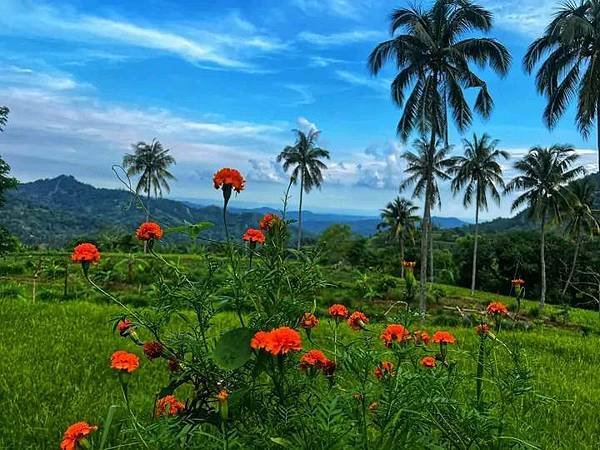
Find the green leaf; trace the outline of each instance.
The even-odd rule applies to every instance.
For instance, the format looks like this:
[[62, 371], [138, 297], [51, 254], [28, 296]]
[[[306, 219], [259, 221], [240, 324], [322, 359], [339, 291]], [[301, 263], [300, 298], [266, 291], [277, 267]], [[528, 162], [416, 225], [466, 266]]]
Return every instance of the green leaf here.
[[270, 440], [279, 445], [286, 448], [291, 447], [291, 443], [287, 440], [283, 438], [279, 437], [271, 437]]
[[222, 335], [217, 343], [213, 352], [213, 359], [218, 366], [226, 370], [233, 370], [238, 368], [245, 364], [252, 356], [252, 352], [250, 346], [250, 341], [254, 335], [253, 331], [247, 328], [238, 328], [229, 331]]
[[187, 224], [179, 226], [174, 227], [170, 227], [165, 230], [165, 234], [174, 233], [182, 233], [187, 234], [190, 239], [195, 240], [200, 234], [202, 232], [213, 227], [215, 225], [211, 222], [200, 222], [195, 224]]
[[105, 448], [112, 423], [114, 418], [115, 412], [119, 407], [119, 406], [113, 404], [110, 407], [106, 418], [103, 425], [103, 431], [99, 448], [101, 450]]

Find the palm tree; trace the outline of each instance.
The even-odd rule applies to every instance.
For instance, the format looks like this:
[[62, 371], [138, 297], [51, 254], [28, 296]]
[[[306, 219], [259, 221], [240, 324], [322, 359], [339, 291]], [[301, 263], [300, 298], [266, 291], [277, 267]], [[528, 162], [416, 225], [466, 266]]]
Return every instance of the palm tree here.
[[175, 178], [169, 170], [170, 165], [175, 164], [175, 159], [169, 153], [170, 149], [164, 149], [161, 143], [157, 140], [153, 139], [152, 143], [139, 142], [136, 144], [132, 144], [133, 153], [124, 155], [122, 166], [126, 169], [128, 176], [140, 175], [136, 188], [136, 194], [145, 193], [147, 198], [146, 205], [146, 221], [148, 221], [150, 216], [150, 208], [149, 204], [152, 191], [155, 197], [162, 197], [163, 191], [170, 192], [169, 180], [175, 180]]
[[454, 175], [451, 187], [454, 194], [464, 189], [463, 206], [468, 209], [475, 202], [475, 230], [472, 266], [471, 295], [474, 293], [476, 280], [479, 218], [480, 209], [487, 210], [488, 206], [487, 196], [488, 192], [495, 202], [500, 205], [500, 195], [498, 188], [504, 190], [505, 186], [502, 176], [502, 168], [498, 162], [500, 158], [509, 159], [508, 153], [497, 149], [498, 140], [492, 140], [488, 134], [484, 134], [479, 138], [474, 133], [472, 141], [463, 138], [464, 155], [452, 158], [452, 167], [449, 172]]
[[427, 269], [428, 237], [430, 232], [431, 208], [440, 204], [440, 195], [437, 180], [447, 180], [451, 177], [445, 171], [450, 165], [450, 160], [446, 158], [451, 147], [445, 146], [439, 139], [433, 148], [425, 139], [418, 139], [413, 143], [417, 153], [405, 152], [402, 156], [408, 162], [405, 171], [409, 176], [400, 185], [401, 191], [410, 186], [413, 186], [413, 198], [420, 197], [424, 198], [423, 217], [421, 223], [421, 242], [420, 255], [421, 259], [420, 272], [420, 295], [419, 306], [421, 314], [425, 314], [426, 304], [426, 275]]
[[318, 130], [311, 130], [306, 133], [297, 129], [293, 130], [296, 135], [296, 143], [292, 146], [286, 146], [277, 157], [278, 162], [283, 161], [283, 168], [286, 173], [288, 169], [293, 168], [290, 181], [294, 186], [300, 179], [300, 191], [298, 221], [298, 250], [301, 245], [302, 225], [302, 214], [303, 192], [309, 193], [315, 187], [320, 189], [323, 182], [323, 171], [328, 168], [320, 159], [330, 159], [330, 152], [317, 146], [317, 141], [320, 134]]
[[[381, 217], [382, 221], [378, 226], [379, 229], [389, 229], [391, 236], [398, 240], [400, 255], [400, 263], [404, 262], [405, 256], [405, 244], [407, 237], [412, 237], [416, 228], [415, 225], [419, 218], [414, 213], [419, 209], [411, 201], [397, 196], [393, 201], [388, 203], [385, 208], [381, 211]], [[404, 267], [401, 263], [401, 276], [404, 277]]]
[[511, 58], [508, 50], [495, 39], [472, 37], [477, 31], [488, 32], [492, 25], [492, 16], [490, 12], [468, 0], [436, 0], [428, 11], [417, 7], [396, 9], [391, 15], [391, 39], [378, 44], [369, 56], [368, 67], [374, 76], [380, 72], [387, 61], [392, 60], [398, 72], [391, 85], [392, 100], [403, 109], [397, 128], [398, 133], [405, 142], [415, 129], [422, 137], [425, 133], [430, 132], [430, 146], [435, 147], [436, 137], [442, 137], [448, 146], [448, 104], [458, 130], [464, 132], [472, 123], [472, 112], [463, 91], [471, 87], [478, 91], [474, 106], [476, 112], [487, 119], [493, 108], [493, 102], [485, 82], [470, 69], [470, 62], [482, 67], [489, 65], [497, 74], [504, 75], [508, 72]]
[[575, 179], [584, 172], [583, 166], [571, 167], [578, 157], [573, 147], [568, 145], [554, 145], [549, 148], [534, 147], [520, 160], [514, 164], [514, 168], [522, 174], [512, 179], [506, 186], [505, 193], [517, 190], [525, 191], [516, 198], [512, 205], [512, 212], [527, 204], [529, 218], [539, 220], [541, 237], [540, 248], [541, 280], [540, 308], [544, 308], [546, 292], [545, 243], [545, 230], [547, 222], [554, 220], [560, 221], [562, 217], [562, 206], [566, 200], [563, 187]]
[[0, 132], [2, 132], [3, 128], [6, 124], [9, 111], [9, 108], [4, 106], [0, 106]]
[[565, 228], [568, 234], [574, 238], [575, 242], [575, 247], [572, 265], [566, 282], [562, 292], [563, 298], [571, 282], [574, 273], [581, 244], [585, 236], [592, 236], [600, 233], [600, 223], [597, 217], [598, 211], [593, 210], [596, 185], [590, 178], [573, 181], [568, 187], [565, 196], [567, 201], [565, 207], [565, 213], [568, 217]]
[[529, 47], [523, 59], [524, 68], [530, 74], [545, 56], [537, 72], [536, 83], [538, 91], [547, 97], [547, 105], [543, 114], [544, 121], [549, 128], [553, 128], [566, 110], [571, 100], [577, 95], [576, 124], [581, 134], [587, 139], [595, 123], [597, 127], [598, 170], [600, 170], [600, 93], [597, 86], [600, 75], [600, 0], [584, 0], [580, 2], [570, 1], [557, 10], [552, 20], [541, 37], [535, 40]]

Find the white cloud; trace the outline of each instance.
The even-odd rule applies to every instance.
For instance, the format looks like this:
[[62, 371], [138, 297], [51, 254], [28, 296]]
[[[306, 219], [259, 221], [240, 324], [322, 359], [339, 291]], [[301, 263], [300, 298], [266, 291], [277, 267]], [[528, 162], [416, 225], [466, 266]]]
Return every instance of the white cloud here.
[[340, 46], [362, 42], [373, 42], [383, 37], [384, 33], [373, 30], [355, 30], [351, 31], [329, 34], [321, 34], [310, 32], [301, 32], [297, 38], [302, 41], [319, 46], [325, 47]]
[[69, 74], [57, 71], [50, 73], [46, 73], [28, 68], [11, 65], [0, 68], [0, 81], [3, 85], [20, 86], [34, 86], [43, 89], [55, 91], [71, 90], [77, 88], [89, 86], [78, 82]]
[[381, 78], [375, 78], [369, 77], [344, 70], [335, 70], [335, 76], [339, 79], [349, 84], [356, 86], [366, 87], [375, 91], [380, 92], [384, 92], [389, 90], [389, 86], [390, 84], [389, 80]]
[[322, 68], [327, 67], [331, 65], [338, 64], [346, 62], [346, 61], [340, 59], [327, 57], [317, 56], [311, 56], [310, 58], [309, 56], [310, 64], [308, 64], [312, 67], [318, 67]]
[[280, 164], [271, 159], [257, 159], [253, 158], [248, 161], [251, 167], [250, 171], [247, 174], [247, 178], [250, 180], [265, 182], [281, 183], [287, 178]]
[[305, 12], [310, 14], [321, 13], [325, 13], [336, 16], [353, 19], [359, 19], [363, 11], [375, 2], [371, 0], [293, 0], [292, 3]]
[[317, 128], [316, 124], [301, 116], [297, 118], [297, 122], [298, 128], [302, 131], [308, 132], [309, 131], [318, 131], [318, 126]]
[[129, 20], [109, 18], [81, 14], [69, 9], [60, 9], [47, 4], [31, 3], [24, 4], [13, 0], [5, 0], [0, 6], [0, 33], [27, 36], [47, 37], [78, 42], [89, 42], [94, 44], [108, 46], [118, 44], [168, 53], [197, 64], [204, 64], [221, 68], [251, 71], [260, 71], [251, 60], [255, 55], [282, 51], [288, 45], [278, 39], [257, 31], [253, 25], [234, 14], [229, 17], [195, 26], [183, 24], [140, 24]]
[[493, 0], [483, 0], [482, 4], [492, 12], [497, 25], [511, 31], [516, 31], [529, 36], [539, 36], [550, 21], [553, 14], [559, 5], [555, 0], [527, 0], [523, 1], [513, 0], [505, 0], [501, 1]]
[[309, 87], [305, 85], [299, 84], [286, 84], [284, 87], [297, 93], [301, 96], [297, 101], [291, 103], [295, 106], [306, 105], [315, 103], [315, 99]]

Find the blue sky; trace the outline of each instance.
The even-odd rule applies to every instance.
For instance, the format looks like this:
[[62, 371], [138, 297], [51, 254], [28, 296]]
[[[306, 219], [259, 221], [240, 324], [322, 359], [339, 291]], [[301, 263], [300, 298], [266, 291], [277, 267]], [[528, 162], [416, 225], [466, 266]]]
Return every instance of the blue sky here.
[[[10, 107], [9, 126], [0, 139], [0, 153], [13, 167], [14, 173], [23, 181], [67, 173], [92, 184], [109, 187], [118, 185], [111, 171], [134, 141], [159, 139], [177, 158], [171, 197], [219, 198], [210, 184], [211, 173], [223, 166], [238, 167], [248, 177], [247, 188], [238, 200], [277, 205], [286, 187], [286, 177], [274, 160], [278, 152], [293, 141], [292, 128], [322, 130], [321, 144], [333, 155], [322, 191], [311, 192], [306, 201], [307, 209], [373, 214], [395, 195], [405, 169], [400, 154], [411, 146], [399, 143], [394, 131], [400, 112], [389, 99], [390, 69], [375, 79], [368, 74], [365, 60], [375, 44], [387, 37], [388, 15], [394, 7], [407, 5], [406, 1], [366, 0], [260, 0], [180, 1], [154, 0], [139, 2], [77, 0], [54, 2], [1, 0], [0, 5], [0, 103]], [[501, 141], [501, 146], [517, 158], [531, 146], [570, 143], [577, 147], [583, 163], [592, 168], [595, 160], [594, 141], [585, 141], [577, 134], [571, 109], [552, 133], [540, 121], [545, 101], [535, 91], [532, 77], [525, 75], [520, 62], [528, 43], [541, 33], [557, 3], [545, 0], [481, 0], [495, 14], [495, 27], [491, 35], [506, 44], [514, 57], [511, 72], [504, 80], [485, 72], [496, 107], [489, 122], [476, 119], [469, 133], [486, 131]], [[444, 209], [434, 214], [472, 218], [444, 187]], [[487, 218], [509, 214], [509, 199], [483, 216]], [[452, 129], [451, 140], [461, 152], [460, 136]], [[507, 162], [507, 177], [513, 174]]]

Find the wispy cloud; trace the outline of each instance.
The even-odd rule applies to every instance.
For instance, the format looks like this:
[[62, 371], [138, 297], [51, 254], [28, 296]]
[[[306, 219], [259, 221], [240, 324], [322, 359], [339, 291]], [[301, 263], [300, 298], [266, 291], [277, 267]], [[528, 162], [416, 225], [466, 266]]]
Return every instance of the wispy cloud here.
[[[0, 6], [0, 34], [15, 34], [21, 36], [45, 36], [63, 40], [81, 42], [91, 42], [95, 45], [105, 45], [118, 44], [168, 53], [194, 63], [229, 69], [252, 71], [258, 69], [251, 57], [261, 54], [276, 52], [287, 48], [287, 44], [276, 38], [257, 31], [252, 25], [236, 16], [221, 18], [216, 25], [209, 22], [200, 27], [201, 31], [178, 23], [144, 24], [136, 23], [132, 20], [108, 18], [79, 13], [72, 10], [61, 9], [47, 4], [25, 4], [12, 0], [5, 0]], [[227, 30], [222, 30], [217, 27], [222, 26]]]
[[306, 13], [324, 13], [336, 16], [352, 19], [359, 19], [362, 11], [376, 3], [371, 0], [292, 0], [292, 3]]
[[77, 88], [89, 86], [88, 84], [76, 81], [70, 74], [58, 71], [54, 71], [50, 73], [42, 72], [26, 67], [21, 67], [13, 65], [7, 65], [0, 70], [0, 80], [4, 85], [17, 86], [26, 86], [55, 91], [71, 90]]
[[495, 23], [499, 26], [512, 31], [517, 31], [522, 34], [534, 37], [542, 33], [559, 4], [554, 0], [528, 0], [524, 1], [516, 0], [506, 0], [502, 1], [492, 0], [483, 0], [482, 4], [488, 8], [494, 15]]
[[344, 70], [335, 70], [335, 76], [339, 79], [349, 84], [356, 86], [366, 87], [375, 91], [382, 93], [389, 90], [389, 80], [381, 78], [374, 78], [348, 71]]
[[341, 59], [328, 57], [318, 56], [313, 56], [309, 57], [310, 62], [308, 66], [315, 67], [324, 68], [332, 65], [344, 63], [347, 61]]
[[384, 36], [384, 33], [374, 30], [355, 30], [351, 31], [328, 34], [321, 34], [310, 32], [301, 32], [298, 37], [299, 40], [322, 47], [340, 46], [362, 42], [374, 42]]
[[299, 94], [300, 98], [292, 103], [293, 106], [296, 106], [312, 104], [316, 101], [309, 87], [305, 85], [299, 84], [286, 84], [284, 87], [290, 90]]

